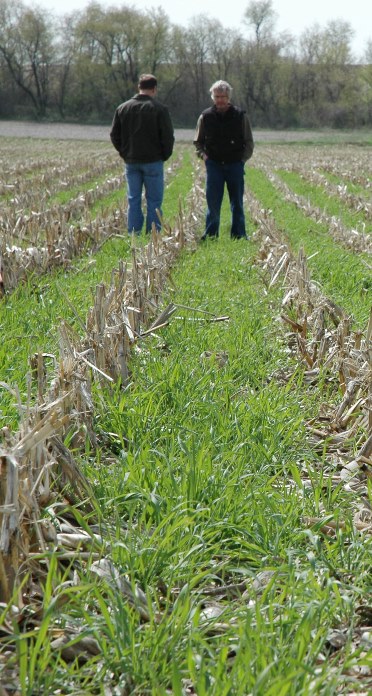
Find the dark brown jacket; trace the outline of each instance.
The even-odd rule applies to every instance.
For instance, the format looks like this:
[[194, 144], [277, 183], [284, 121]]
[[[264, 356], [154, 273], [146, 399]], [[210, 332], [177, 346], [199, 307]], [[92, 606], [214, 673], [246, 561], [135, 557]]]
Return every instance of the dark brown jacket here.
[[161, 160], [166, 161], [171, 155], [173, 151], [174, 139], [173, 125], [167, 107], [149, 95], [137, 94], [132, 98], [118, 106], [115, 112], [110, 133], [112, 143], [126, 163], [147, 163]]

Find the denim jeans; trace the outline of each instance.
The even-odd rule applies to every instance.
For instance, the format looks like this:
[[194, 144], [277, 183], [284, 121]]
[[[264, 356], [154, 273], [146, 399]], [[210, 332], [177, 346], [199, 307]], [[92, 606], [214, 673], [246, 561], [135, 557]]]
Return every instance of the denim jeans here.
[[206, 163], [206, 195], [207, 207], [205, 236], [217, 237], [219, 233], [221, 204], [222, 205], [225, 183], [228, 191], [232, 216], [231, 232], [230, 233], [232, 238], [240, 238], [246, 236], [245, 223], [245, 218], [243, 206], [244, 182], [244, 163], [240, 161], [227, 164], [223, 164], [207, 158]]
[[163, 200], [164, 190], [164, 182], [163, 161], [159, 161], [148, 163], [125, 163], [125, 175], [127, 183], [128, 211], [128, 232], [140, 234], [144, 221], [144, 215], [142, 211], [142, 191], [144, 187], [146, 202], [146, 232], [150, 232], [152, 227], [152, 223], [155, 223], [156, 229], [160, 232], [161, 224], [156, 211], [158, 209], [160, 213]]

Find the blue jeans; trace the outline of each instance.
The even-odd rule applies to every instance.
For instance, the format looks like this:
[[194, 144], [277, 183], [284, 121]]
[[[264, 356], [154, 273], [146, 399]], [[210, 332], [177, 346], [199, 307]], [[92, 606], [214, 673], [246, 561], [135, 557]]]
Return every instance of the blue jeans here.
[[125, 175], [127, 183], [128, 211], [128, 232], [140, 234], [144, 221], [144, 216], [142, 210], [142, 191], [144, 187], [147, 208], [146, 215], [146, 232], [150, 232], [152, 227], [152, 223], [154, 223], [158, 232], [161, 228], [161, 224], [158, 216], [156, 210], [160, 212], [164, 194], [164, 182], [163, 161], [159, 161], [148, 163], [125, 163]]
[[206, 226], [205, 236], [209, 237], [217, 237], [219, 233], [221, 204], [222, 205], [225, 183], [229, 195], [231, 214], [232, 212], [231, 238], [239, 238], [246, 237], [245, 218], [243, 206], [244, 184], [244, 163], [240, 161], [227, 164], [222, 164], [208, 158], [205, 163], [206, 165], [206, 199], [207, 203]]

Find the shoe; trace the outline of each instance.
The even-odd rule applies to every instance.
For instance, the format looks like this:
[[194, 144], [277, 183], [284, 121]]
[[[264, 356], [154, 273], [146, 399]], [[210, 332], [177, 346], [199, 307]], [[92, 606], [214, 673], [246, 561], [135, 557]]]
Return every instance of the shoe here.
[[200, 241], [206, 241], [207, 239], [210, 240], [214, 240], [218, 239], [218, 235], [209, 235], [203, 234], [201, 238], [200, 237]]
[[236, 235], [232, 235], [231, 238], [233, 240], [241, 240], [239, 239], [247, 240], [248, 242], [249, 238], [247, 235], [242, 235], [238, 236]]

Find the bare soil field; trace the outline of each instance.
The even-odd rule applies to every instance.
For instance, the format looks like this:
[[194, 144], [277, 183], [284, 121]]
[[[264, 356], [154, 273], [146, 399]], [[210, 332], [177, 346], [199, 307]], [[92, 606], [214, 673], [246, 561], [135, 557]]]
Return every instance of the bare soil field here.
[[[101, 126], [63, 123], [49, 123], [10, 121], [0, 121], [0, 136], [7, 137], [55, 139], [66, 140], [88, 140], [109, 141], [110, 126]], [[333, 140], [343, 142], [370, 141], [372, 137], [371, 133], [367, 131], [342, 131], [327, 129], [322, 131], [306, 130], [254, 130], [254, 136], [255, 142], [264, 142], [281, 141], [285, 142], [306, 141], [326, 141]], [[177, 141], [192, 142], [194, 134], [194, 129], [175, 129], [175, 137]]]

